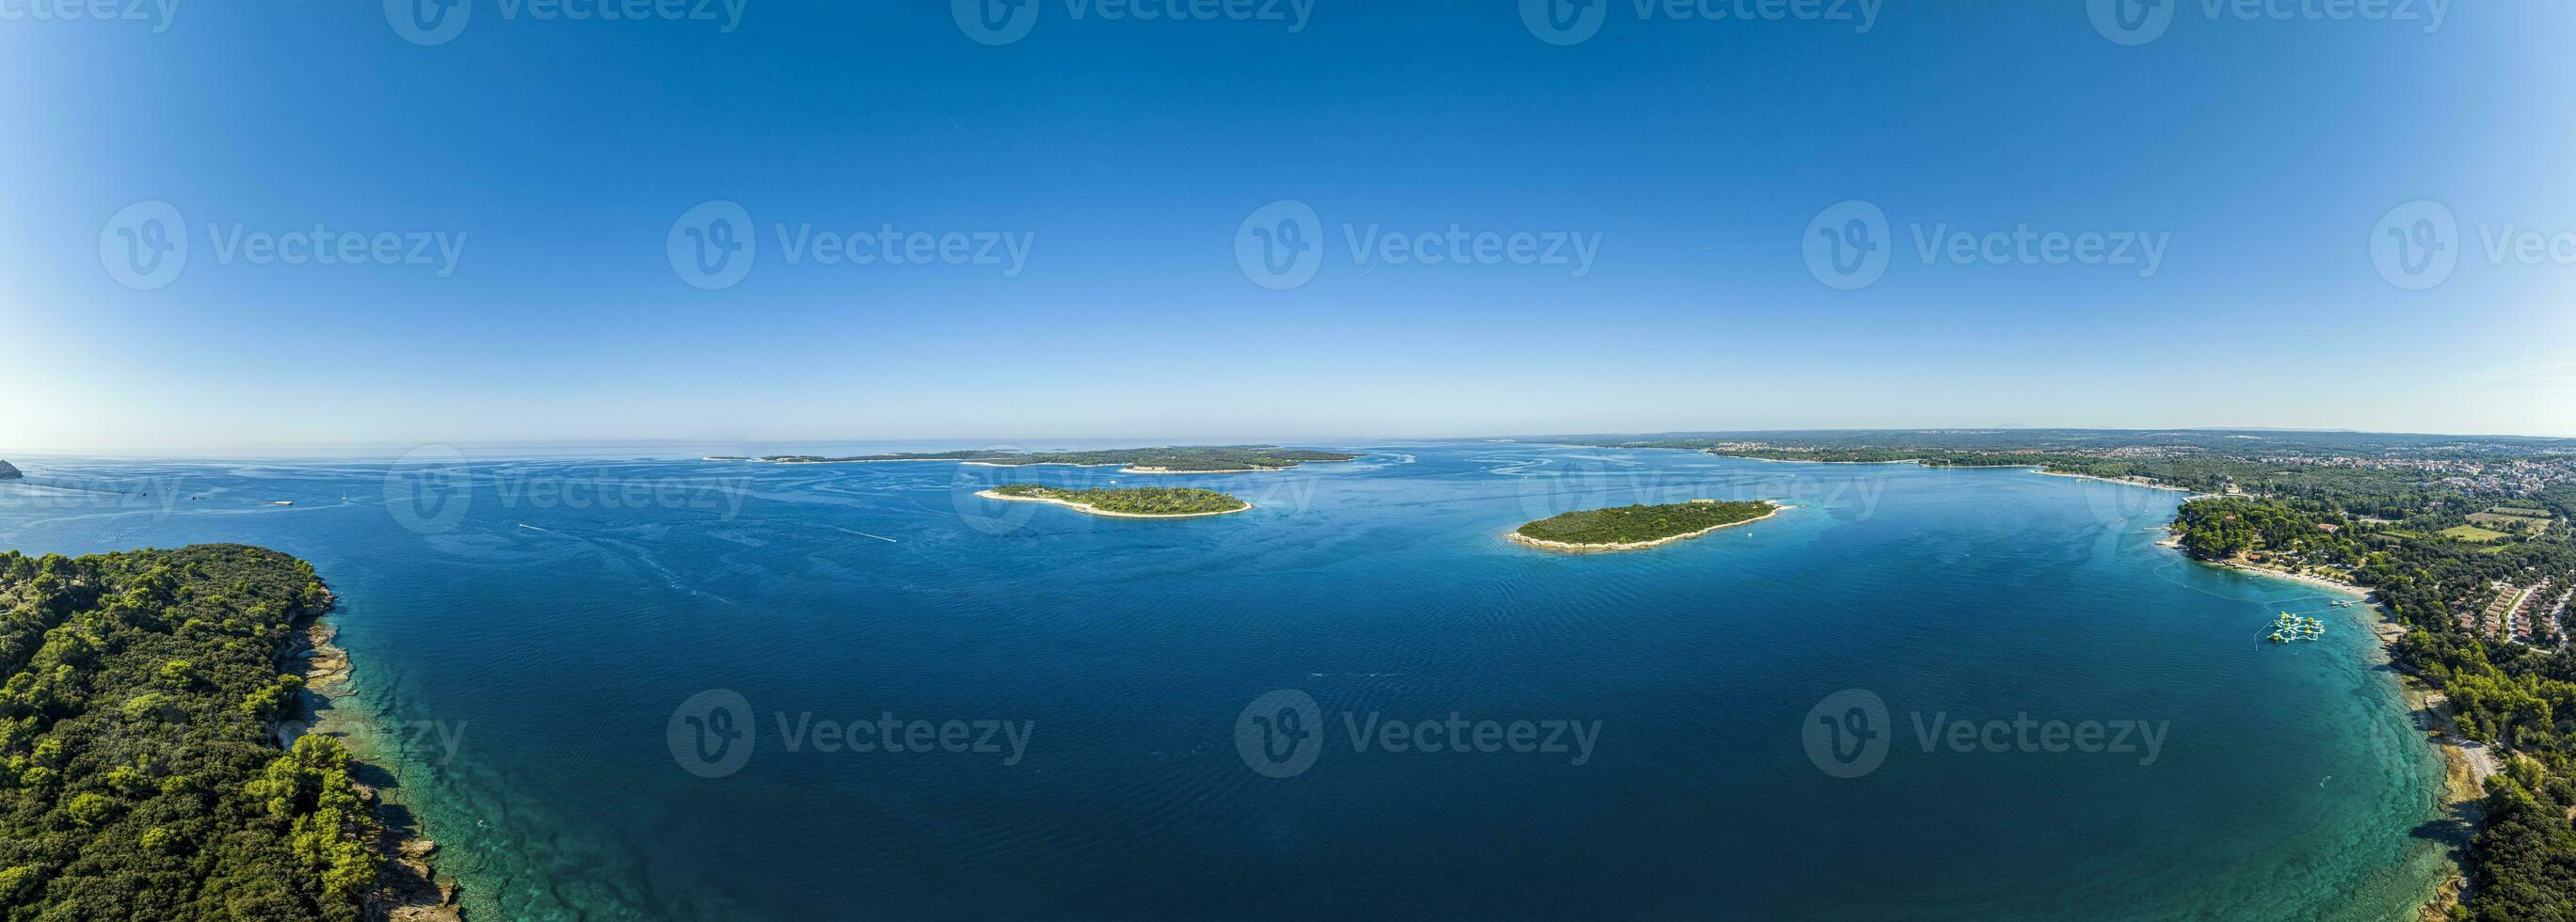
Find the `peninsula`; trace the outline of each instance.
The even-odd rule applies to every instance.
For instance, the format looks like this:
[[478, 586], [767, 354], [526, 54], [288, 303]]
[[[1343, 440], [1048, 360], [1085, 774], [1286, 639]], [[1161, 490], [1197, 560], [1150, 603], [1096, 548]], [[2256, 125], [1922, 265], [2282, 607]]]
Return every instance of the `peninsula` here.
[[433, 884], [425, 858], [434, 845], [408, 836], [401, 811], [384, 809], [339, 736], [297, 730], [315, 717], [304, 702], [315, 684], [336, 681], [347, 665], [314, 621], [336, 603], [308, 563], [282, 553], [235, 544], [72, 557], [0, 552], [0, 673], [14, 674], [0, 698], [0, 881], [0, 900], [15, 918], [166, 919], [211, 917], [332, 920], [367, 918], [456, 919], [453, 888]]
[[1220, 515], [1253, 509], [1252, 504], [1226, 493], [1194, 488], [1162, 488], [1064, 489], [1031, 484], [1011, 484], [979, 492], [978, 496], [996, 500], [1051, 503], [1093, 515], [1123, 518], [1187, 518]]
[[1725, 528], [1766, 519], [1790, 507], [1767, 501], [1724, 501], [1700, 499], [1678, 504], [1642, 505], [1576, 511], [1525, 524], [1509, 534], [1508, 539], [1537, 548], [1577, 552], [1637, 550], [1697, 537]]
[[1176, 447], [1026, 453], [1014, 451], [988, 450], [929, 453], [901, 453], [838, 457], [803, 455], [764, 456], [756, 460], [769, 463], [796, 464], [924, 462], [954, 462], [986, 466], [1066, 465], [1071, 466], [1120, 466], [1135, 474], [1194, 474], [1241, 473], [1280, 470], [1306, 463], [1324, 463], [1356, 460], [1360, 455], [1258, 445], [1254, 446]]

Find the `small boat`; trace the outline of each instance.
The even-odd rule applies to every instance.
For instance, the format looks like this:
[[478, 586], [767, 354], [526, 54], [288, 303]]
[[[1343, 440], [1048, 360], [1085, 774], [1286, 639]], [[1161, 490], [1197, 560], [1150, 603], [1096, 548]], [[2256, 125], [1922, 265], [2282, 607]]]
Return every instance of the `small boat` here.
[[266, 504], [277, 506], [293, 506], [295, 502], [288, 500], [279, 500], [277, 501], [270, 501]]

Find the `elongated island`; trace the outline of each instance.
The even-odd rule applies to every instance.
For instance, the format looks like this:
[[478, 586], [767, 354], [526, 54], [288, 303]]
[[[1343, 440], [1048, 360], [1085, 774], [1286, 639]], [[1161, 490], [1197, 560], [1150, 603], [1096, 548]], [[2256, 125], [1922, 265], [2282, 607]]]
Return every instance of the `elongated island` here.
[[1698, 537], [1724, 528], [1764, 520], [1790, 507], [1767, 501], [1725, 501], [1698, 499], [1683, 503], [1618, 507], [1570, 512], [1522, 525], [1507, 536], [1512, 541], [1538, 548], [1579, 553], [1636, 550]]
[[975, 465], [1011, 467], [1041, 465], [1090, 466], [1119, 466], [1128, 474], [1213, 474], [1246, 473], [1281, 470], [1307, 463], [1326, 463], [1356, 460], [1361, 455], [1256, 445], [1207, 447], [1174, 447], [1029, 453], [1000, 450], [961, 451], [936, 453], [902, 453], [837, 457], [806, 455], [763, 456], [758, 462], [790, 464], [890, 463], [907, 462], [955, 462]]
[[1229, 494], [1204, 489], [1151, 487], [1133, 488], [1069, 489], [1030, 484], [1011, 484], [979, 492], [978, 496], [996, 500], [1052, 503], [1093, 515], [1122, 518], [1189, 518], [1228, 514], [1252, 509], [1252, 504]]

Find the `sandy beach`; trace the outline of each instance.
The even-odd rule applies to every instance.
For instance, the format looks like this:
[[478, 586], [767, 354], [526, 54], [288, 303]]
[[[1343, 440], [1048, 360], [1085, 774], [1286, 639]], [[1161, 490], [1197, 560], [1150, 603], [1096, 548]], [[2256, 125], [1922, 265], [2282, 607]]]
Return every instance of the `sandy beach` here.
[[990, 490], [978, 491], [977, 496], [990, 499], [1017, 502], [1032, 502], [1054, 504], [1089, 514], [1106, 517], [1142, 519], [1171, 519], [1207, 517], [1238, 513], [1252, 509], [1254, 505], [1247, 501], [1239, 508], [1214, 512], [1165, 514], [1128, 513], [1105, 510], [1086, 504], [1048, 497], [1023, 497], [1006, 495]]
[[2044, 475], [2097, 481], [2167, 491], [2189, 493], [2194, 492], [2186, 488], [2168, 485], [2143, 479], [2110, 478], [2094, 475], [2065, 472], [2051, 471], [2042, 466], [2029, 466], [2034, 470]]
[[1528, 546], [1547, 550], [1572, 553], [1614, 552], [1644, 549], [1699, 537], [1728, 528], [1751, 524], [1766, 520], [1796, 507], [1775, 503], [1775, 510], [1756, 518], [1714, 526], [1708, 528], [1649, 541], [1606, 544], [1584, 544], [1550, 541], [1523, 536], [1516, 528], [1505, 535], [1508, 540]]
[[1149, 467], [1131, 466], [1120, 469], [1120, 474], [1159, 475], [1229, 474], [1279, 471], [1289, 469], [1284, 467], [1256, 467], [1236, 469], [1196, 470], [1177, 470], [1159, 467]]
[[1834, 461], [1766, 458], [1710, 452], [1705, 452], [1713, 456], [1769, 463], [1863, 465], [1910, 464], [1921, 464], [1924, 459], [1905, 459], [1882, 461]]

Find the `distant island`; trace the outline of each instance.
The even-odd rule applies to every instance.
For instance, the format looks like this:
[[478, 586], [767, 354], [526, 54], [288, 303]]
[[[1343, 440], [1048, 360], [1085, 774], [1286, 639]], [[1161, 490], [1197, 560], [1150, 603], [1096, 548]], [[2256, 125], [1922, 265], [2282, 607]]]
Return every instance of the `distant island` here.
[[1513, 541], [1544, 549], [1574, 551], [1619, 551], [1641, 549], [1698, 537], [1723, 528], [1767, 519], [1788, 507], [1766, 501], [1724, 501], [1701, 499], [1678, 504], [1640, 505], [1570, 512], [1522, 525], [1508, 536]]
[[0, 480], [14, 479], [22, 477], [22, 473], [8, 462], [0, 461]]
[[1129, 518], [1185, 518], [1228, 514], [1251, 509], [1252, 504], [1229, 494], [1204, 489], [1155, 487], [1098, 489], [1064, 489], [1031, 484], [1011, 484], [979, 492], [978, 496], [998, 500], [1053, 503], [1094, 515]]
[[1123, 466], [1131, 474], [1190, 474], [1245, 473], [1286, 469], [1305, 463], [1344, 462], [1362, 457], [1354, 454], [1292, 449], [1264, 446], [1176, 447], [1028, 453], [994, 450], [962, 451], [935, 453], [900, 453], [841, 457], [802, 455], [764, 456], [756, 460], [769, 463], [798, 464], [921, 462], [956, 462], [987, 466], [1067, 465], [1072, 466]]

